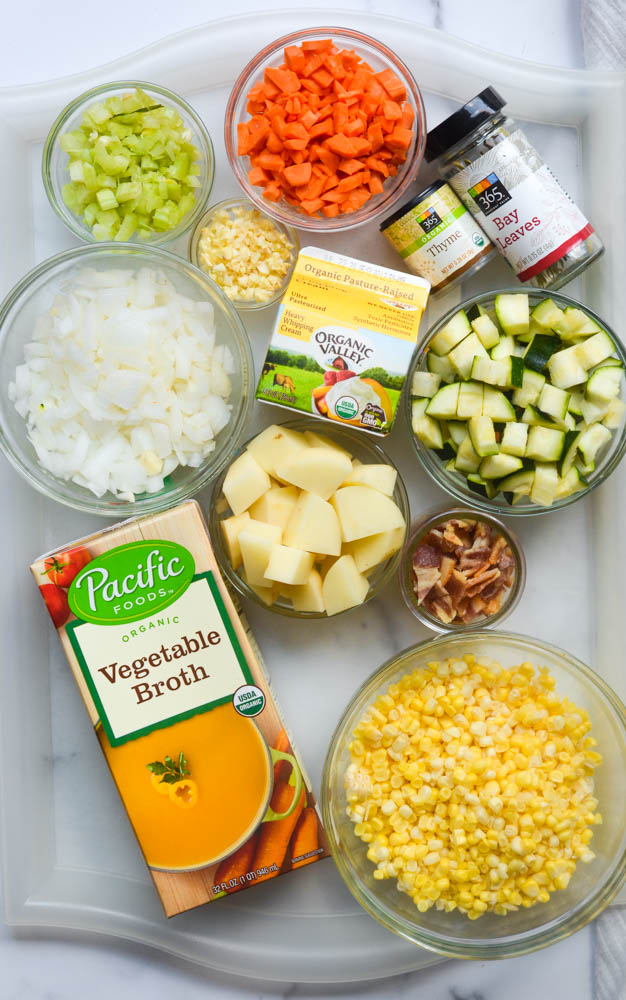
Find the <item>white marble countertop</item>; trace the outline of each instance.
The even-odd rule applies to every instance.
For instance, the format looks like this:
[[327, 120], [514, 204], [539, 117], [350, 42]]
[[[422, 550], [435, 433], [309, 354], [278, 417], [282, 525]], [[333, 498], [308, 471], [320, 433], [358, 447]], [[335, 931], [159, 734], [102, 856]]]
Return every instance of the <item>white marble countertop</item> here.
[[[5, 1000], [117, 1000], [151, 996], [187, 1000], [304, 997], [411, 998], [415, 1000], [500, 1000], [529, 1000], [567, 996], [569, 1000], [590, 1000], [594, 995], [592, 980], [597, 928], [588, 928], [563, 943], [526, 958], [489, 964], [449, 962], [426, 970], [368, 984], [313, 987], [295, 984], [278, 985], [219, 976], [143, 947], [70, 933], [49, 935], [32, 931], [17, 933], [0, 924], [0, 997]], [[227, 10], [215, 0], [185, 0], [177, 5], [163, 0], [134, 4], [116, 0], [91, 8], [60, 0], [45, 5], [35, 0], [24, 0], [5, 9], [0, 48], [0, 86], [35, 82], [79, 71], [117, 57], [171, 33], [223, 15], [259, 10], [256, 0], [230, 0]], [[499, 52], [532, 61], [572, 67], [584, 65], [578, 0], [527, 0], [522, 4], [507, 0], [496, 5], [453, 0], [341, 0], [340, 9], [367, 11], [399, 16], [440, 29]], [[337, 6], [327, 0], [318, 0], [310, 5], [332, 11]]]

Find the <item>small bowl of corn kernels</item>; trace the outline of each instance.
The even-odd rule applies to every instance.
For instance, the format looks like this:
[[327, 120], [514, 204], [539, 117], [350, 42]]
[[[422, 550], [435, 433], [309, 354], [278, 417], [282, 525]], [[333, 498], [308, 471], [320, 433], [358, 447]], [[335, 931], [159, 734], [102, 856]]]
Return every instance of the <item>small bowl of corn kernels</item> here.
[[274, 305], [284, 294], [294, 269], [299, 249], [298, 236], [292, 227], [271, 218], [246, 199], [230, 198], [215, 204], [201, 217], [192, 233], [189, 245], [189, 256], [192, 263], [214, 280], [238, 310], [256, 310]]
[[416, 944], [449, 957], [483, 959], [514, 957], [545, 947], [580, 929], [607, 906], [626, 880], [626, 707], [592, 669], [557, 647], [516, 634], [484, 631], [436, 638], [407, 649], [382, 666], [364, 684], [347, 707], [331, 741], [322, 778], [322, 811], [331, 851], [348, 888], [368, 912], [384, 926]]

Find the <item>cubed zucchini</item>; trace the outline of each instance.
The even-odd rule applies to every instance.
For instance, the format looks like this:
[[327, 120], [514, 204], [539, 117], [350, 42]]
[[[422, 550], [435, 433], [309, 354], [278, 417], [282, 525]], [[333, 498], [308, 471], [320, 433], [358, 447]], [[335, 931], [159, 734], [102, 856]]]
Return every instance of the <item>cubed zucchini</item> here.
[[494, 305], [498, 321], [504, 333], [514, 336], [527, 332], [529, 325], [529, 301], [528, 294], [524, 293], [508, 294], [504, 293], [496, 296]]
[[551, 298], [546, 298], [536, 306], [532, 310], [530, 315], [533, 321], [546, 332], [556, 329], [556, 325], [564, 318], [564, 313], [554, 302]]
[[514, 421], [505, 424], [500, 445], [501, 452], [519, 457], [525, 456], [529, 425], [521, 422]]
[[513, 394], [512, 400], [515, 405], [524, 407], [530, 404], [536, 404], [542, 389], [546, 381], [545, 375], [525, 368], [523, 372], [521, 388], [517, 388]]
[[551, 381], [554, 386], [565, 389], [578, 384], [585, 382], [587, 378], [586, 370], [582, 365], [577, 355], [577, 350], [583, 345], [574, 345], [570, 347], [552, 354], [548, 361], [547, 365]]
[[493, 421], [489, 416], [477, 416], [470, 418], [468, 424], [469, 434], [475, 453], [482, 457], [497, 454], [498, 450], [498, 445], [496, 441], [495, 432]]
[[485, 385], [483, 395], [483, 407], [482, 411], [483, 415], [491, 417], [496, 422], [503, 422], [514, 421], [516, 418], [514, 409], [510, 401], [503, 392], [488, 385]]
[[484, 348], [488, 350], [496, 345], [501, 337], [498, 328], [487, 314], [483, 314], [471, 320], [471, 325], [473, 330], [479, 338]]
[[474, 450], [469, 433], [460, 446], [458, 450], [455, 462], [455, 467], [458, 471], [466, 473], [473, 473], [477, 472], [481, 462], [481, 458]]
[[615, 346], [613, 342], [606, 332], [602, 330], [594, 334], [580, 344], [575, 345], [574, 349], [578, 363], [587, 371], [591, 368], [599, 364], [610, 356], [615, 351]]
[[438, 450], [443, 448], [443, 438], [440, 425], [438, 421], [425, 414], [413, 420], [412, 421], [412, 429], [419, 440], [429, 448]]
[[473, 361], [475, 357], [480, 357], [489, 358], [487, 352], [476, 334], [472, 332], [451, 350], [448, 355], [450, 362], [462, 379], [468, 379], [471, 373]]
[[451, 383], [441, 387], [430, 400], [426, 408], [426, 413], [430, 416], [435, 418], [452, 419], [456, 417], [457, 406], [459, 394], [459, 383]]
[[429, 372], [440, 375], [442, 381], [447, 382], [453, 381], [455, 377], [455, 372], [447, 356], [439, 356], [430, 350], [427, 352], [426, 365]]
[[556, 496], [559, 484], [559, 479], [555, 463], [537, 463], [535, 469], [533, 484], [530, 496], [531, 501], [544, 506], [551, 506]]
[[537, 334], [529, 345], [524, 356], [524, 362], [527, 368], [540, 372], [545, 368], [553, 354], [555, 354], [560, 349], [560, 342], [557, 337], [541, 334]]
[[430, 350], [439, 355], [446, 355], [471, 332], [471, 325], [464, 310], [459, 310], [435, 336], [430, 343]]
[[555, 462], [560, 458], [564, 448], [565, 432], [560, 430], [547, 428], [542, 426], [534, 425], [529, 428], [528, 438], [525, 457], [542, 462]]
[[486, 479], [499, 479], [503, 477], [508, 476], [521, 469], [523, 465], [522, 460], [517, 457], [501, 453], [483, 459], [480, 464], [479, 471], [480, 475]]
[[564, 420], [567, 413], [571, 394], [546, 382], [543, 387], [536, 405], [540, 411], [546, 414], [552, 418], [560, 421]]
[[460, 420], [467, 419], [473, 416], [477, 416], [482, 415], [483, 411], [484, 386], [480, 383], [473, 381], [469, 381], [460, 384], [456, 417]]
[[577, 447], [580, 454], [585, 465], [595, 462], [598, 453], [613, 438], [610, 429], [599, 423], [594, 423], [583, 431], [580, 436]]
[[411, 395], [418, 397], [426, 397], [431, 398], [439, 388], [441, 380], [441, 375], [435, 373], [420, 371], [415, 371], [411, 386]]
[[600, 366], [591, 373], [585, 387], [585, 395], [588, 400], [598, 403], [607, 403], [613, 398], [619, 395], [622, 382], [623, 372], [621, 368], [614, 366], [608, 366], [604, 367]]

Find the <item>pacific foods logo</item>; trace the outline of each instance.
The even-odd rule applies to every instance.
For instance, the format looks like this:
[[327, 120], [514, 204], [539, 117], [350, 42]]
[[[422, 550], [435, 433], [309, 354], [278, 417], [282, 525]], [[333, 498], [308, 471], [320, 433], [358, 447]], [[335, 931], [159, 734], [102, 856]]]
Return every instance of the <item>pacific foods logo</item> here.
[[154, 614], [170, 605], [182, 595], [192, 581], [195, 571], [194, 558], [187, 549], [173, 541], [145, 539], [114, 548], [93, 560], [76, 576], [69, 589], [68, 599], [71, 610], [82, 620], [102, 625], [112, 625], [135, 621]]

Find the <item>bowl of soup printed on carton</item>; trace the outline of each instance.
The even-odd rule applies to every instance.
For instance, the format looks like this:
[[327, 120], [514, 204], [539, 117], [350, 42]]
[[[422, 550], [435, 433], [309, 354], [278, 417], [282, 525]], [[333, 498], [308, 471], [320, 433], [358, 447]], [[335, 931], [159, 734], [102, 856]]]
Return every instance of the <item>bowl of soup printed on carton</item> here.
[[256, 393], [259, 400], [384, 436], [391, 431], [405, 378], [417, 342], [420, 323], [431, 286], [422, 278], [313, 247], [305, 247], [300, 251], [294, 272], [278, 312]]
[[224, 585], [198, 505], [193, 500], [161, 514], [126, 521], [36, 560], [31, 568], [58, 634], [167, 916], [175, 914], [327, 857], [326, 843], [309, 783], [270, 691], [259, 649]]

